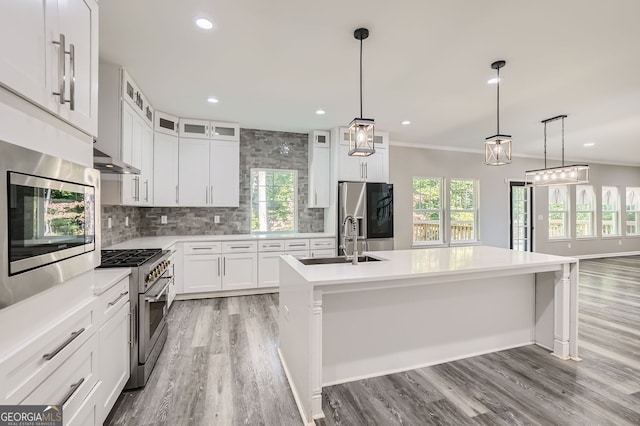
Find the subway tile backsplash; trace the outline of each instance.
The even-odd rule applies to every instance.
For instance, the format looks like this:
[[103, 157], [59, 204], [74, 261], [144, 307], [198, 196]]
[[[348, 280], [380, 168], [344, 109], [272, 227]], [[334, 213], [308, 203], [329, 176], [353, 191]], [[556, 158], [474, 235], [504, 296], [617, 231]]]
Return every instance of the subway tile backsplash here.
[[[107, 247], [134, 238], [145, 236], [180, 235], [217, 235], [250, 233], [250, 168], [285, 169], [294, 169], [298, 171], [298, 232], [324, 232], [324, 209], [307, 209], [308, 199], [308, 134], [248, 129], [240, 129], [240, 208], [192, 207], [148, 207], [102, 206], [102, 246]], [[289, 149], [286, 155], [280, 150], [284, 143]], [[107, 228], [108, 217], [112, 217], [112, 228]], [[161, 224], [161, 216], [167, 216], [167, 224]], [[220, 217], [220, 224], [213, 223], [216, 215]], [[124, 226], [127, 215], [129, 219], [129, 227]]]

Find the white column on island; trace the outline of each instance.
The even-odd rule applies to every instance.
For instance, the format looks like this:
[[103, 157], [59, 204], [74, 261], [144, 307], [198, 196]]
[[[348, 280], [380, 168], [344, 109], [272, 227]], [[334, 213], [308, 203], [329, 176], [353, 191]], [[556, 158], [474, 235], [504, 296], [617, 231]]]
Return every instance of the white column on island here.
[[569, 264], [563, 264], [561, 270], [555, 273], [554, 300], [554, 334], [553, 355], [561, 359], [569, 359], [569, 354], [570, 312], [566, 307], [571, 296], [570, 285], [570, 269]]
[[311, 325], [312, 329], [311, 352], [311, 378], [312, 400], [312, 418], [317, 419], [324, 418], [322, 407], [322, 316], [322, 291], [315, 290], [313, 294], [313, 301]]

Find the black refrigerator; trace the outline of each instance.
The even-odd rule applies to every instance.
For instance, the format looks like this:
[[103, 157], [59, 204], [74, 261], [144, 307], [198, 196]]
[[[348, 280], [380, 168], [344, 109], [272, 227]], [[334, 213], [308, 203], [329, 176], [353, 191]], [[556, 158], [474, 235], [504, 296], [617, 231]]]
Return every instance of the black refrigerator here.
[[338, 255], [353, 254], [353, 242], [345, 239], [344, 221], [346, 216], [351, 215], [358, 220], [358, 252], [368, 251], [393, 250], [394, 246], [393, 199], [393, 185], [385, 183], [355, 182], [340, 182], [338, 190], [338, 219], [337, 227], [339, 246]]

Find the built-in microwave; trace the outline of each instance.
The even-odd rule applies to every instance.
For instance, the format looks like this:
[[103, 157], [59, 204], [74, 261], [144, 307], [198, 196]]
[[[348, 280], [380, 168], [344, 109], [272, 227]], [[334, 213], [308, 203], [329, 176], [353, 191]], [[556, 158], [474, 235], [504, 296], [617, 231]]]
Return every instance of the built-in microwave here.
[[2, 272], [0, 290], [0, 309], [20, 301], [98, 266], [100, 261], [99, 214], [100, 174], [96, 170], [11, 144], [0, 141], [0, 240], [2, 244]]

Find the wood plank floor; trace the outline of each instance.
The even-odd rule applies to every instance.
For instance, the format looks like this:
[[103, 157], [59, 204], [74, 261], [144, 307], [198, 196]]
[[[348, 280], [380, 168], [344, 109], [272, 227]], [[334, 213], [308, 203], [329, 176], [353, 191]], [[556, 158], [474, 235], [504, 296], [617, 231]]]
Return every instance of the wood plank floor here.
[[[580, 363], [561, 361], [550, 356], [547, 351], [532, 345], [431, 367], [324, 388], [323, 407], [326, 418], [316, 422], [319, 426], [334, 425], [640, 425], [640, 256], [580, 261]], [[143, 390], [123, 393], [106, 423], [110, 425], [301, 425], [293, 398], [277, 356], [277, 294], [246, 297], [177, 302], [170, 312], [169, 339], [148, 384]]]

